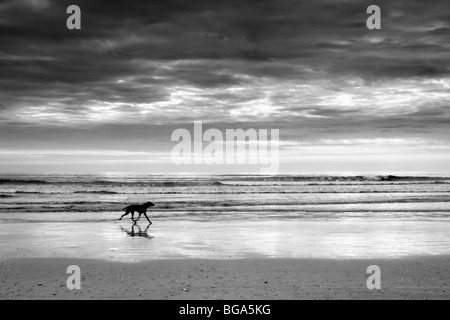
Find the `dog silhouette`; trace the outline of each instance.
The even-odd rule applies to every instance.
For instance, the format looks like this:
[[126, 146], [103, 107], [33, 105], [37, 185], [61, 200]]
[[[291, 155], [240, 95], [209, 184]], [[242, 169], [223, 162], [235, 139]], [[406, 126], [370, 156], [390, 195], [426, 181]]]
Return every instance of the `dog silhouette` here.
[[[134, 204], [128, 206], [124, 208], [125, 212], [119, 219], [120, 221], [125, 216], [131, 213], [131, 219], [134, 223], [135, 222], [139, 220], [142, 214], [145, 216], [149, 223], [150, 224], [152, 224], [147, 215], [146, 212], [148, 208], [155, 205], [154, 203], [150, 202], [146, 202], [146, 203], [138, 205]], [[135, 212], [139, 213], [137, 220], [134, 220], [134, 214]]]

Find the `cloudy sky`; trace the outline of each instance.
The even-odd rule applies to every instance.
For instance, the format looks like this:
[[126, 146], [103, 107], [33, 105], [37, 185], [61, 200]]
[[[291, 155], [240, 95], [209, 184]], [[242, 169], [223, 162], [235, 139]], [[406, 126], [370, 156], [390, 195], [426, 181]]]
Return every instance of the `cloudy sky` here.
[[[205, 128], [280, 129], [280, 172], [406, 172], [450, 173], [450, 4], [448, 0], [426, 1], [402, 0], [388, 1], [334, 0], [307, 1], [293, 0], [204, 0], [115, 1], [1, 0], [0, 8], [0, 172], [66, 172], [127, 171], [149, 172], [254, 171], [253, 167], [234, 167], [176, 166], [171, 163], [170, 152], [175, 143], [169, 139], [175, 128], [192, 129], [194, 120], [203, 120]], [[372, 4], [380, 5], [382, 14], [382, 30], [366, 29], [367, 7]], [[81, 30], [68, 30], [66, 8], [74, 3], [81, 8]]]

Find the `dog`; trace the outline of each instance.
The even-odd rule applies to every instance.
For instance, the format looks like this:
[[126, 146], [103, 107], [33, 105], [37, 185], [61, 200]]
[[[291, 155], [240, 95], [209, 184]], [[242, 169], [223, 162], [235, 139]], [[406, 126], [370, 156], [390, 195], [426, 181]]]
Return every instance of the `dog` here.
[[[150, 225], [152, 223], [147, 216], [146, 212], [148, 208], [155, 205], [154, 203], [150, 202], [146, 202], [146, 203], [139, 205], [133, 204], [135, 205], [130, 205], [122, 209], [126, 211], [119, 219], [120, 220], [125, 216], [131, 213], [131, 220], [136, 223], [140, 218], [143, 213]], [[139, 213], [137, 220], [134, 220], [134, 214], [135, 212]]]

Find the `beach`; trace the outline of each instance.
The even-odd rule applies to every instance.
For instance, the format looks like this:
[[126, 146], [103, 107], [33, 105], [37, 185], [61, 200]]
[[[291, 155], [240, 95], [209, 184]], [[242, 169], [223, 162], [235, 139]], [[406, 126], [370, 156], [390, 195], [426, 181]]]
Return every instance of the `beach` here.
[[[0, 300], [49, 299], [254, 300], [355, 299], [449, 299], [450, 265], [450, 0], [344, 1], [321, 0], [123, 1], [0, 0], [0, 287]], [[165, 314], [163, 306], [175, 303], [147, 303], [148, 315]], [[288, 318], [307, 314], [296, 303]], [[187, 307], [180, 313], [183, 317], [200, 313]], [[273, 317], [282, 318], [273, 303]], [[313, 316], [323, 310], [315, 307]]]
[[[233, 223], [178, 222], [156, 221], [146, 230], [146, 224], [138, 223], [133, 230], [131, 221], [90, 223], [13, 223], [0, 225], [0, 234], [3, 241], [6, 234], [13, 235], [0, 244], [2, 255], [0, 262], [1, 286], [0, 299], [234, 299], [449, 299], [448, 286], [450, 282], [449, 225], [436, 222], [418, 222], [364, 221], [353, 220], [336, 222], [332, 226], [326, 221], [293, 221], [275, 223], [268, 221]], [[69, 290], [66, 283], [68, 277], [67, 268], [72, 265], [80, 266], [81, 275], [81, 289]], [[367, 268], [372, 265], [379, 266], [381, 271], [381, 289], [367, 289]]]
[[[449, 178], [435, 177], [275, 177], [231, 176], [164, 178], [155, 176], [139, 178], [132, 177], [62, 176], [17, 177], [4, 179], [0, 185], [0, 248], [0, 299], [447, 299], [450, 280]], [[135, 225], [128, 216], [118, 222], [126, 203], [137, 203], [152, 200], [157, 204], [148, 211], [153, 224], [149, 225], [144, 217]], [[81, 289], [69, 289], [66, 284], [68, 278], [67, 267], [77, 265], [81, 273]], [[367, 288], [368, 267], [374, 265], [380, 268], [381, 289]]]
[[[196, 300], [219, 299], [356, 299], [449, 299], [449, 289], [450, 259], [447, 255], [438, 257], [415, 257], [395, 259], [346, 260], [328, 259], [256, 259], [222, 260], [189, 259], [175, 260], [155, 260], [130, 264], [103, 260], [50, 258], [14, 259], [0, 262], [0, 269], [2, 274], [0, 299], [177, 299]], [[366, 267], [375, 263], [381, 268], [381, 289], [369, 290], [366, 285]], [[77, 264], [82, 272], [81, 289], [69, 290], [65, 284], [69, 274], [65, 273], [67, 265]]]

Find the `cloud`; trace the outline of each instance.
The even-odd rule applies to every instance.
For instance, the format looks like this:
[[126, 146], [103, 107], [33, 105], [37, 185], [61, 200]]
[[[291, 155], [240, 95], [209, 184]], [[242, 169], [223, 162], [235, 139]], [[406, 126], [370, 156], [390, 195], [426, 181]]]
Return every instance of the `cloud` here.
[[[382, 10], [382, 29], [370, 31], [365, 26], [369, 1], [331, 0], [310, 1], [270, 0], [185, 1], [181, 0], [147, 1], [105, 1], [77, 0], [82, 12], [82, 29], [70, 31], [66, 27], [66, 9], [70, 1], [23, 0], [3, 2], [0, 6], [0, 97], [0, 118], [2, 138], [0, 147], [8, 147], [20, 142], [25, 150], [34, 142], [42, 146], [63, 144], [62, 135], [80, 148], [85, 147], [87, 135], [94, 144], [110, 146], [114, 144], [107, 135], [122, 139], [119, 144], [135, 148], [134, 144], [143, 143], [148, 131], [155, 135], [151, 146], [171, 135], [169, 128], [187, 127], [197, 119], [217, 128], [280, 128], [284, 140], [320, 144], [321, 139], [376, 139], [389, 145], [389, 140], [411, 136], [430, 141], [434, 139], [448, 141], [450, 91], [449, 18], [450, 3], [446, 0], [430, 2], [419, 0], [377, 1]], [[73, 133], [73, 138], [67, 137], [67, 132]]]

